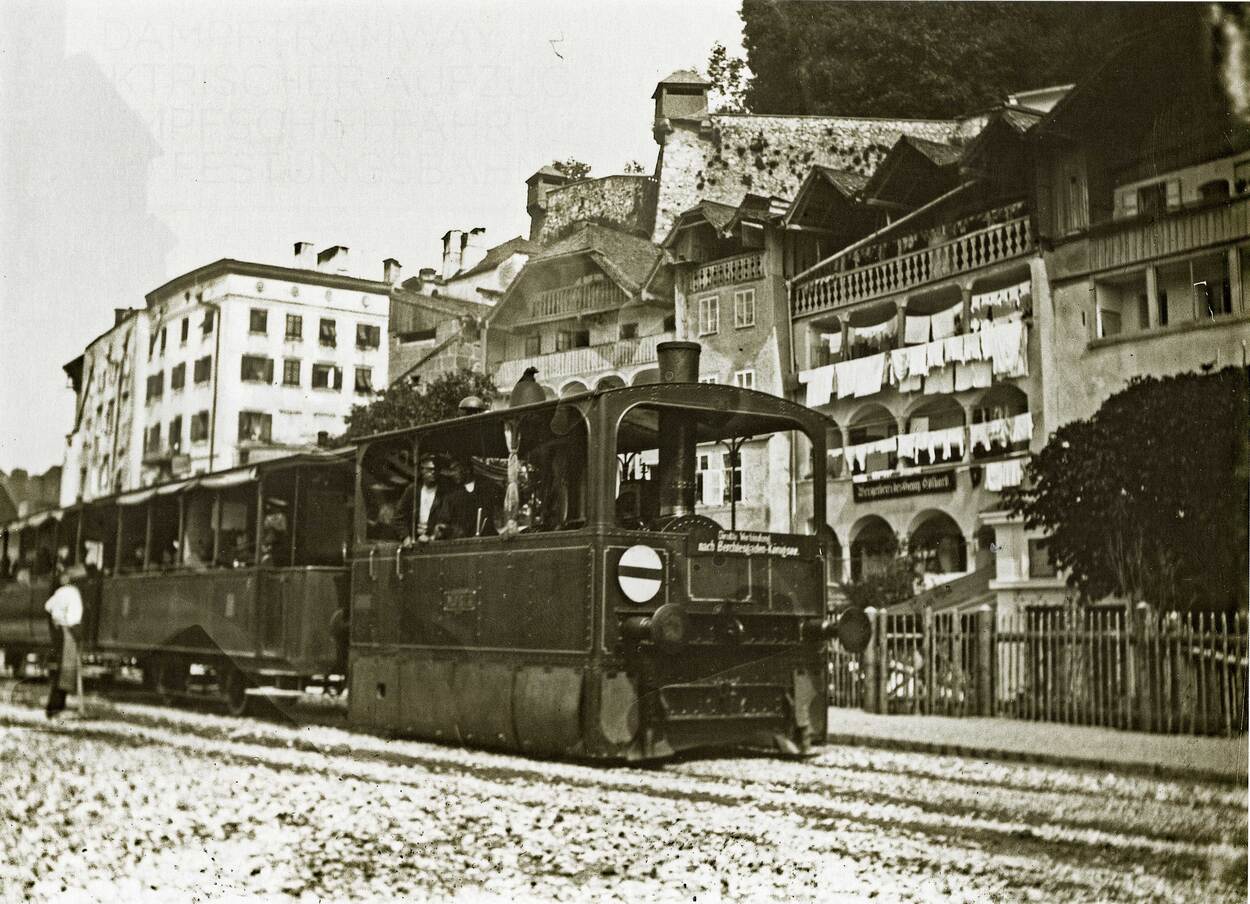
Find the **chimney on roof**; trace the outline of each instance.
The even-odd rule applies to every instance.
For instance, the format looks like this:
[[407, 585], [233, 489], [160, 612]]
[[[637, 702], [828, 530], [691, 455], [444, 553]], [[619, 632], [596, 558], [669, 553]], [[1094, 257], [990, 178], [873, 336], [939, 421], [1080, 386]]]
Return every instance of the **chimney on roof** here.
[[442, 256], [441, 275], [443, 279], [448, 279], [461, 269], [465, 238], [465, 234], [460, 230], [453, 229], [446, 232], [442, 237], [443, 247]]
[[428, 267], [419, 269], [418, 277], [423, 286], [428, 283], [434, 283], [437, 279], [437, 272], [436, 268]]
[[549, 192], [569, 182], [569, 178], [551, 165], [543, 167], [527, 179], [527, 211], [531, 217], [530, 240], [537, 241], [545, 221], [547, 206], [547, 196]]
[[383, 281], [388, 284], [393, 285], [400, 283], [402, 272], [402, 264], [393, 258], [388, 258], [383, 261]]
[[313, 243], [300, 241], [294, 243], [294, 257], [296, 267], [302, 269], [316, 269], [316, 255], [314, 249]]
[[317, 269], [326, 272], [348, 273], [348, 259], [349, 247], [341, 245], [334, 245], [323, 249], [316, 257]]
[[461, 270], [470, 270], [485, 258], [487, 251], [485, 240], [485, 227], [474, 227], [465, 234], [461, 263]]
[[114, 327], [120, 324], [131, 314], [131, 309], [127, 308], [115, 308], [114, 311], [115, 318], [114, 323]]

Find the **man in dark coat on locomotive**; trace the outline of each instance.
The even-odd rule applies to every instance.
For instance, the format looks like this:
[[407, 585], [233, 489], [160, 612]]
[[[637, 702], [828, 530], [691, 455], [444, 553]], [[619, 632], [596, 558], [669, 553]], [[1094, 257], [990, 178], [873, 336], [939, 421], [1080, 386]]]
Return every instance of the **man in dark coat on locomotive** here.
[[469, 464], [455, 458], [449, 465], [451, 487], [441, 500], [435, 516], [435, 537], [449, 539], [479, 536], [495, 533], [494, 522], [495, 504], [489, 486], [483, 481], [477, 479]]
[[415, 525], [415, 539], [420, 542], [425, 542], [436, 537], [435, 529], [438, 523], [438, 515], [444, 504], [444, 499], [452, 487], [439, 479], [436, 458], [430, 454], [420, 459], [418, 481], [405, 489], [401, 497], [398, 508], [398, 520], [407, 544], [414, 539], [413, 532]]

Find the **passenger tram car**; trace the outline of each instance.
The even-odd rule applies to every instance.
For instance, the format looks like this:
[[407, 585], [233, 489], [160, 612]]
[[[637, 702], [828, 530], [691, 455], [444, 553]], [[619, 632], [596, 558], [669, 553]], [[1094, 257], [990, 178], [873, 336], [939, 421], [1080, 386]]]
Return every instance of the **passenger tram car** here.
[[[509, 407], [373, 437], [337, 454], [298, 456], [101, 500], [38, 524], [17, 525], [18, 549], [51, 551], [68, 536], [114, 565], [87, 581], [98, 612], [86, 625], [88, 650], [138, 658], [158, 686], [176, 688], [193, 661], [220, 671], [225, 694], [238, 707], [247, 683], [349, 676], [348, 713], [355, 725], [395, 734], [548, 755], [617, 760], [654, 759], [692, 748], [752, 744], [802, 751], [825, 734], [827, 643], [835, 635], [850, 649], [867, 645], [866, 618], [853, 613], [835, 622], [826, 612], [822, 535], [737, 531], [697, 512], [697, 450], [802, 434], [812, 452], [813, 487], [824, 487], [826, 419], [812, 410], [759, 392], [697, 382], [698, 345], [678, 342], [661, 344], [662, 382], [545, 401], [536, 383], [531, 401], [518, 383]], [[11, 581], [0, 594], [0, 646], [37, 646], [47, 583], [16, 589]], [[823, 492], [808, 500], [812, 526], [825, 524]]]

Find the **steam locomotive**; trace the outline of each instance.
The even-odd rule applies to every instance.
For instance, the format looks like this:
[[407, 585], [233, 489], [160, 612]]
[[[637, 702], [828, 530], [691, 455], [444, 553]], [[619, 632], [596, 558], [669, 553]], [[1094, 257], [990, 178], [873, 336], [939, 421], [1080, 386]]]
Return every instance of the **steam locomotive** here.
[[[867, 645], [867, 621], [853, 612], [836, 621], [826, 613], [823, 568], [825, 538], [817, 527], [804, 535], [727, 528], [700, 510], [699, 450], [755, 446], [811, 449], [812, 487], [823, 488], [826, 419], [805, 407], [754, 391], [697, 382], [699, 346], [675, 341], [660, 345], [661, 382], [549, 400], [515, 391], [508, 407], [372, 437], [347, 450], [285, 458], [127, 493], [9, 525], [2, 539], [10, 563], [56, 556], [98, 565], [80, 584], [86, 601], [85, 648], [102, 659], [134, 658], [152, 686], [176, 695], [192, 669], [213, 674], [232, 710], [243, 711], [250, 686], [347, 685], [349, 720], [362, 728], [448, 742], [586, 759], [647, 760], [698, 747], [762, 744], [791, 752], [804, 750], [825, 734], [827, 644], [834, 635], [851, 650]], [[42, 607], [49, 579], [37, 577], [0, 588], [0, 648], [18, 656], [48, 642]], [[463, 502], [452, 525], [438, 524], [427, 496]], [[454, 469], [464, 486], [421, 485], [427, 471]], [[813, 526], [825, 523], [822, 491], [806, 502]]]

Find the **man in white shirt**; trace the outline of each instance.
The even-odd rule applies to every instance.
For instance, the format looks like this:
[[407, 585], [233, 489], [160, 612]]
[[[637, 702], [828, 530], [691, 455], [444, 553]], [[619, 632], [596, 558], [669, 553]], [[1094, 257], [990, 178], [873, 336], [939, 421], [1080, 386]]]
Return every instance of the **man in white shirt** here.
[[411, 532], [415, 517], [415, 536], [417, 541], [424, 542], [435, 538], [435, 529], [434, 516], [439, 508], [444, 489], [438, 478], [437, 462], [432, 455], [422, 457], [419, 466], [419, 482], [415, 490], [411, 485], [405, 491], [400, 501], [399, 512], [407, 542], [411, 542]]
[[49, 695], [46, 707], [47, 718], [54, 718], [64, 710], [68, 693], [77, 688], [79, 661], [77, 630], [83, 615], [83, 603], [81, 594], [71, 581], [85, 572], [78, 566], [62, 571], [58, 578], [60, 585], [47, 601], [44, 607], [50, 618], [53, 647], [54, 674], [49, 676]]

